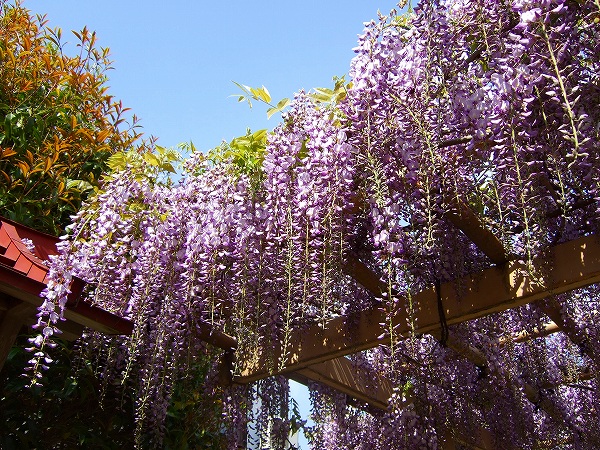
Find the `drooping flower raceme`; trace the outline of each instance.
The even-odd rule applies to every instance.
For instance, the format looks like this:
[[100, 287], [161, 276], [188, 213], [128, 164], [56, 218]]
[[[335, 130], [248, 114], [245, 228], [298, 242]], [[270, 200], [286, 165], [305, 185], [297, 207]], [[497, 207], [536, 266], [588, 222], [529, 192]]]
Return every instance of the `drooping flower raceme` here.
[[[106, 350], [105, 364], [136, 389], [139, 446], [150, 429], [154, 445], [159, 445], [166, 411], [177, 380], [197, 376], [198, 357], [217, 362], [223, 355], [200, 340], [200, 328], [208, 324], [237, 338], [235, 373], [259, 360], [273, 373], [283, 370], [294, 351], [294, 339], [315, 322], [326, 328], [331, 319], [378, 306], [390, 321], [381, 325], [391, 342], [349, 358], [358, 373], [379, 373], [394, 387], [387, 411], [374, 411], [347, 402], [345, 396], [315, 385], [311, 392], [315, 422], [310, 432], [315, 446], [326, 448], [436, 448], [449, 438], [469, 447], [488, 432], [497, 448], [598, 447], [600, 435], [596, 412], [600, 406], [597, 383], [584, 375], [597, 371], [599, 300], [597, 285], [449, 327], [442, 323], [443, 338], [418, 333], [417, 310], [440, 306], [415, 304], [413, 295], [423, 288], [463, 277], [502, 261], [492, 261], [460, 229], [456, 217], [468, 211], [504, 245], [508, 258], [520, 260], [533, 279], [543, 276], [531, 262], [551, 245], [599, 232], [600, 52], [599, 8], [595, 2], [514, 0], [516, 1], [422, 1], [411, 16], [390, 15], [368, 23], [357, 46], [346, 97], [339, 104], [325, 105], [301, 91], [268, 139], [260, 172], [246, 172], [234, 157], [213, 163], [198, 152], [190, 157], [187, 176], [174, 186], [160, 184], [143, 169], [133, 166], [113, 175], [97, 198], [78, 215], [53, 267], [40, 317], [34, 364], [46, 365], [45, 346], [61, 313], [70, 275], [89, 282], [88, 300], [134, 321], [133, 336], [113, 342], [97, 336], [87, 341]], [[206, 376], [204, 398], [221, 398], [223, 414], [217, 428], [228, 436], [231, 448], [245, 444], [245, 426], [250, 421], [258, 445], [281, 446], [292, 427], [287, 383], [280, 377], [246, 388], [219, 388], [216, 363]], [[345, 273], [348, 259], [357, 258], [378, 274], [389, 289], [377, 299]], [[551, 319], [560, 322], [566, 333], [517, 341], [515, 335], [539, 335]], [[398, 335], [390, 320], [402, 310], [410, 333]]]

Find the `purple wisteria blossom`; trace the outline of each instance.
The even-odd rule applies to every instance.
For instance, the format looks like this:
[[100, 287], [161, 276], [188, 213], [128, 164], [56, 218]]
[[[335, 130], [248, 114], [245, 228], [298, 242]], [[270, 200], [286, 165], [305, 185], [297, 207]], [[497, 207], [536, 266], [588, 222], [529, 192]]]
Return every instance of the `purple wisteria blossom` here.
[[[105, 376], [131, 384], [137, 393], [138, 445], [150, 433], [153, 445], [160, 445], [167, 409], [177, 380], [199, 376], [195, 357], [212, 361], [202, 395], [222, 405], [222, 429], [234, 449], [247, 444], [245, 430], [249, 422], [260, 445], [283, 448], [293, 423], [286, 377], [274, 377], [248, 387], [219, 387], [219, 361], [223, 355], [200, 340], [199, 323], [208, 323], [238, 339], [234, 376], [259, 355], [270, 373], [281, 372], [292, 354], [293, 338], [315, 323], [325, 328], [335, 318], [379, 306], [389, 317], [402, 310], [410, 329], [416, 330], [416, 310], [439, 306], [415, 304], [411, 299], [423, 288], [464, 277], [494, 264], [450, 219], [465, 207], [503, 244], [509, 258], [521, 261], [533, 279], [543, 277], [530, 263], [550, 246], [599, 232], [600, 216], [600, 7], [596, 1], [503, 0], [422, 0], [411, 15], [396, 14], [367, 23], [356, 48], [345, 98], [333, 106], [317, 102], [309, 93], [299, 92], [279, 125], [269, 134], [259, 174], [244, 172], [232, 156], [215, 162], [198, 152], [190, 157], [185, 178], [173, 186], [161, 184], [143, 167], [130, 167], [112, 175], [96, 198], [78, 214], [51, 268], [38, 323], [41, 334], [32, 340], [34, 375], [50, 361], [46, 348], [62, 315], [72, 275], [88, 282], [88, 301], [133, 320], [133, 336], [116, 340], [90, 334], [82, 345], [104, 355]], [[375, 411], [317, 383], [311, 387], [314, 426], [305, 428], [314, 448], [399, 449], [435, 449], [450, 440], [469, 448], [485, 437], [497, 448], [596, 448], [600, 446], [598, 382], [591, 375], [598, 371], [600, 307], [599, 287], [595, 285], [450, 327], [446, 331], [477, 355], [476, 363], [453, 349], [447, 339], [415, 333], [397, 337], [382, 323], [392, 342], [350, 357], [357, 373], [373, 372], [386, 377], [394, 388], [387, 411]], [[387, 294], [375, 299], [344, 271], [348, 257], [359, 258], [389, 286]], [[514, 336], [543, 330], [553, 320], [570, 332], [516, 342]]]

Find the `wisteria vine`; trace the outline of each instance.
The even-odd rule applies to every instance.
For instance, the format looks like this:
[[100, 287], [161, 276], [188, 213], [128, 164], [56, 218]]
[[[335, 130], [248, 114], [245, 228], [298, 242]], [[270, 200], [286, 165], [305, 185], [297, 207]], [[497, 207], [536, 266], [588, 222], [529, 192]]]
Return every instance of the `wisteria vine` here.
[[[159, 445], [173, 388], [178, 380], [194, 376], [198, 357], [215, 362], [204, 385], [203, 398], [223, 401], [219, 427], [233, 449], [245, 444], [283, 448], [292, 427], [287, 381], [283, 378], [264, 380], [251, 387], [221, 387], [217, 381], [221, 354], [199, 339], [199, 322], [208, 323], [238, 339], [236, 371], [260, 349], [271, 372], [281, 371], [291, 350], [291, 337], [317, 321], [324, 327], [335, 317], [379, 305], [390, 317], [402, 307], [414, 321], [412, 294], [436, 283], [450, 281], [490, 266], [491, 262], [447, 217], [464, 204], [501, 240], [510, 258], [522, 260], [526, 267], [549, 246], [600, 232], [600, 5], [597, 1], [501, 0], [482, 2], [463, 0], [423, 0], [410, 15], [390, 15], [368, 23], [358, 42], [345, 98], [332, 106], [320, 103], [304, 92], [297, 94], [282, 122], [268, 137], [260, 171], [249, 172], [233, 158], [214, 159], [196, 151], [186, 164], [186, 177], [174, 186], [159, 182], [152, 160], [125, 164], [108, 178], [101, 193], [78, 214], [51, 267], [51, 278], [40, 313], [41, 337], [34, 339], [33, 379], [50, 358], [45, 351], [64, 307], [70, 277], [77, 276], [88, 282], [87, 300], [134, 321], [132, 337], [113, 339], [89, 334], [83, 344], [98, 351], [107, 376], [132, 385], [136, 391], [137, 443]], [[375, 371], [389, 379], [395, 388], [387, 411], [372, 411], [316, 384], [311, 387], [314, 426], [306, 431], [316, 448], [436, 448], [450, 438], [469, 447], [488, 433], [496, 448], [591, 448], [600, 446], [599, 391], [594, 375], [599, 361], [600, 307], [597, 285], [450, 327], [451, 335], [481, 353], [485, 364], [476, 365], [430, 335], [394, 336], [394, 329], [382, 324], [392, 343], [350, 358], [357, 369]], [[344, 263], [351, 253], [381, 275], [390, 293], [377, 300], [344, 273]], [[574, 331], [570, 337], [558, 334], [517, 343], [510, 337], [545, 326], [550, 310]], [[245, 434], [249, 422], [254, 433]]]

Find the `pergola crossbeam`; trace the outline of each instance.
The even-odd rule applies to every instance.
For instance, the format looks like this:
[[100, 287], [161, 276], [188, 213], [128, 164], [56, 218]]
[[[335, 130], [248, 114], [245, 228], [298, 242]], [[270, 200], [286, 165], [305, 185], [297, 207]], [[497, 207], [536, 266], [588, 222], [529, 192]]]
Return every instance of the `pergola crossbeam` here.
[[597, 368], [600, 368], [600, 356], [593, 349], [593, 345], [590, 345], [587, 335], [576, 329], [576, 325], [571, 321], [564, 317], [561, 311], [561, 307], [556, 299], [550, 299], [545, 305], [541, 305], [541, 309], [566, 335], [578, 348], [592, 360]]
[[444, 215], [453, 225], [459, 229], [496, 265], [502, 265], [508, 261], [508, 255], [503, 245], [497, 237], [490, 230], [485, 227], [479, 218], [465, 203], [455, 197], [450, 206], [450, 210]]
[[536, 338], [545, 337], [557, 332], [561, 331], [561, 329], [555, 322], [551, 321], [533, 329], [532, 331], [521, 331], [521, 332], [509, 337], [500, 339], [500, 345], [504, 345], [510, 342], [520, 343], [528, 341]]
[[[596, 236], [588, 236], [551, 247], [543, 255], [536, 258], [529, 264], [513, 261], [441, 285], [441, 301], [445, 315], [446, 323], [450, 325], [474, 319], [516, 307], [554, 295], [600, 282], [600, 242]], [[314, 364], [384, 344], [389, 343], [389, 319], [384, 311], [378, 308], [372, 308], [356, 314], [333, 319], [325, 329], [316, 324], [299, 333], [292, 336], [288, 350], [290, 355], [283, 372], [295, 371]], [[417, 333], [431, 333], [441, 329], [438, 308], [438, 300], [434, 286], [413, 296], [413, 303], [418, 306], [415, 323]], [[269, 376], [266, 364], [262, 364], [263, 358], [259, 358], [257, 365], [245, 367], [236, 381], [248, 382]], [[390, 319], [397, 336], [407, 336], [413, 331], [409, 328], [406, 312], [401, 309]]]
[[306, 385], [306, 380], [311, 380], [316, 381], [333, 388], [367, 404], [380, 409], [387, 409], [388, 401], [392, 394], [392, 386], [390, 382], [380, 374], [362, 368], [358, 371], [351, 361], [344, 357], [334, 359], [315, 364], [299, 370], [290, 375], [289, 377]]
[[[467, 205], [458, 200], [454, 202], [456, 212], [452, 212], [446, 215], [449, 220], [458, 228], [487, 256], [497, 265], [501, 265], [508, 262], [508, 255], [499, 239], [488, 229], [483, 225], [479, 219]], [[541, 311], [545, 313], [569, 338], [574, 343], [589, 357], [594, 361], [597, 367], [600, 367], [600, 357], [594, 353], [585, 336], [578, 332], [573, 324], [566, 320], [561, 313], [561, 308], [556, 300], [550, 299], [547, 303], [538, 305]], [[551, 327], [546, 331], [555, 331], [557, 328]]]

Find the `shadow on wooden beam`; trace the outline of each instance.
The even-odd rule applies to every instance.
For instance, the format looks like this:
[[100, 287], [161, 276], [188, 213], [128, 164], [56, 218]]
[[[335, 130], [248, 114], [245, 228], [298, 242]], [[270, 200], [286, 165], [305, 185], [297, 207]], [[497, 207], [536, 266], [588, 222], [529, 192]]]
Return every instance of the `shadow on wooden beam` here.
[[387, 409], [388, 401], [392, 394], [392, 385], [388, 380], [379, 374], [362, 369], [359, 372], [348, 359], [343, 357], [315, 364], [299, 370], [287, 376], [306, 385], [306, 379], [316, 381], [333, 388], [367, 404], [383, 410]]

